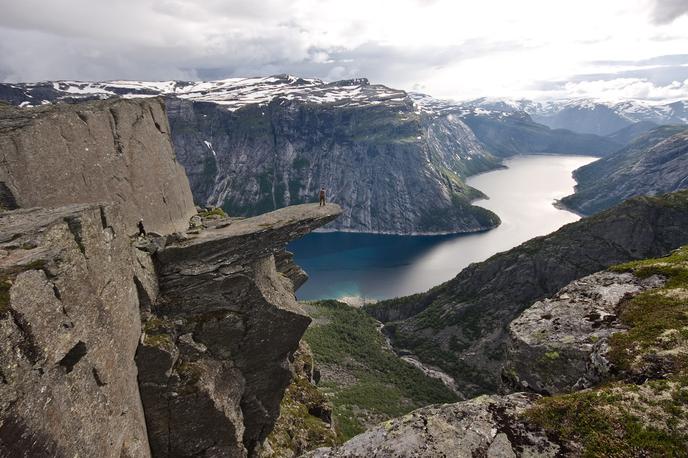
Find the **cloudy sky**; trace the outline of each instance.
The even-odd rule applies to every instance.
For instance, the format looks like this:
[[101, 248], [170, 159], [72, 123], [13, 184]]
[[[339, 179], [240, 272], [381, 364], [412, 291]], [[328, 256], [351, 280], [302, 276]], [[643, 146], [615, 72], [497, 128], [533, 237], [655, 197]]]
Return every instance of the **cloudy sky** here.
[[653, 100], [688, 98], [688, 0], [247, 0], [0, 0], [0, 80], [9, 82], [66, 79], [89, 80], [135, 79], [156, 80], [181, 79], [193, 80], [286, 73], [329, 80], [362, 77], [398, 88], [420, 91], [440, 97], [464, 99], [482, 96], [550, 98], [563, 97], [635, 98]]

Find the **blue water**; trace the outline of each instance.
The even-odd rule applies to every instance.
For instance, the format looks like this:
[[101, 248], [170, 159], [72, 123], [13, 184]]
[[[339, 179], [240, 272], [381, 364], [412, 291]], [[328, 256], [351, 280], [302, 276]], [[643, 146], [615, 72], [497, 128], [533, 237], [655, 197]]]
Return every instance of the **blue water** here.
[[497, 228], [481, 233], [462, 235], [420, 236], [405, 236], [347, 233], [313, 233], [289, 245], [289, 250], [295, 253], [295, 260], [311, 277], [297, 292], [298, 298], [305, 300], [329, 298], [385, 299], [424, 291], [451, 278], [470, 263], [481, 261], [498, 252], [507, 250], [533, 237], [550, 233], [565, 224], [576, 221], [579, 217], [573, 213], [554, 207], [553, 202], [571, 193], [575, 184], [570, 172], [596, 159], [588, 156], [528, 155], [512, 158], [505, 162], [506, 168], [471, 177], [467, 183], [484, 192], [490, 198], [475, 203], [498, 213], [503, 223]]

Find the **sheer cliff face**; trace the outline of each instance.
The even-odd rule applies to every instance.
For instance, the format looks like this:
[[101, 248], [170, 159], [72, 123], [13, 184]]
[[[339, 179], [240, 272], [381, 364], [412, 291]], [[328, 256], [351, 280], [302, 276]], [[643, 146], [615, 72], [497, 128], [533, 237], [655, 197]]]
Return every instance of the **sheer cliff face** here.
[[497, 160], [486, 151], [461, 120], [418, 113], [408, 100], [348, 107], [338, 107], [277, 99], [264, 106], [247, 106], [232, 112], [217, 104], [167, 99], [174, 141], [181, 162], [185, 164], [197, 200], [225, 208], [231, 214], [256, 214], [288, 205], [315, 201], [321, 185], [327, 189], [328, 199], [341, 205], [345, 210], [343, 216], [328, 227], [335, 229], [376, 232], [406, 233], [467, 232], [486, 229], [498, 224], [498, 218], [488, 211], [470, 205], [470, 201], [482, 194], [462, 183], [462, 176], [495, 167]]
[[135, 232], [137, 222], [141, 217], [149, 230], [165, 233], [187, 229], [189, 218], [196, 212], [183, 166], [177, 164], [169, 134], [169, 126], [163, 102], [158, 99], [139, 100], [114, 100], [74, 105], [63, 105], [24, 109], [0, 108], [0, 181], [5, 207], [57, 206], [73, 203], [100, 202], [113, 202], [120, 205], [124, 222], [129, 232]]
[[115, 207], [75, 205], [61, 208], [20, 210], [0, 214], [0, 275], [3, 281], [0, 302], [0, 456], [51, 456], [146, 457], [149, 449], [143, 413], [137, 387], [137, 371], [134, 358], [140, 334], [139, 306], [133, 280], [134, 257], [119, 212]]
[[310, 321], [297, 304], [291, 279], [276, 270], [275, 255], [281, 253], [289, 241], [333, 220], [342, 211], [338, 206], [310, 204], [290, 207], [230, 224], [222, 224], [158, 251], [154, 257], [160, 294], [151, 302], [151, 311], [144, 324], [145, 333], [137, 355], [142, 399], [146, 415], [151, 448], [155, 456], [245, 456], [253, 453], [271, 430], [279, 414], [279, 407], [284, 391], [291, 381], [290, 359]]

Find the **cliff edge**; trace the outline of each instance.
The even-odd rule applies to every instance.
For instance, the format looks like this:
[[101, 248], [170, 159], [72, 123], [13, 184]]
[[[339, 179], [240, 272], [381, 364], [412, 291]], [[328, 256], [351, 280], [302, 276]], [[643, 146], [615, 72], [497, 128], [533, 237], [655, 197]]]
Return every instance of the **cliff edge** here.
[[[299, 205], [249, 219], [196, 215], [186, 177], [174, 158], [162, 101], [155, 99], [140, 100], [113, 100], [27, 109], [0, 108], [0, 198], [4, 207], [0, 213], [0, 456], [170, 457], [175, 456], [254, 457], [277, 420], [280, 400], [292, 378], [294, 354], [310, 319], [300, 310], [293, 291], [306, 277], [285, 249], [288, 242], [336, 218], [343, 211], [336, 205]], [[141, 216], [150, 233], [145, 237], [130, 236]]]

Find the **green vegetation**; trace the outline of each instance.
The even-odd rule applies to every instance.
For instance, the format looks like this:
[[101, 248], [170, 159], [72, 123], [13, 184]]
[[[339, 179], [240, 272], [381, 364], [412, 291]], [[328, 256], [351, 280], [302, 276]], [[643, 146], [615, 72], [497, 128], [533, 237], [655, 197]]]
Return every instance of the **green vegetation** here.
[[[686, 445], [687, 436], [670, 428], [663, 428], [650, 424], [639, 415], [630, 413], [625, 408], [634, 402], [632, 392], [627, 385], [611, 385], [602, 389], [578, 392], [573, 394], [541, 399], [536, 406], [528, 411], [526, 415], [531, 420], [565, 440], [572, 440], [580, 443], [584, 446], [583, 457], [633, 457], [638, 456], [671, 457], [687, 456]], [[684, 400], [682, 408], [686, 409]]]
[[302, 375], [297, 375], [285, 392], [280, 405], [280, 416], [273, 430], [267, 439], [275, 457], [287, 457], [298, 456], [307, 451], [318, 447], [331, 446], [335, 445], [337, 441], [336, 432], [323, 419], [314, 414], [324, 412], [324, 408], [328, 401], [322, 393]]
[[647, 278], [653, 275], [659, 275], [666, 277], [667, 281], [664, 287], [645, 291], [624, 303], [621, 309], [620, 320], [630, 328], [628, 332], [615, 334], [610, 340], [611, 350], [610, 355], [615, 364], [624, 371], [635, 372], [641, 371], [643, 356], [652, 353], [662, 353], [673, 370], [684, 372], [688, 367], [688, 246], [684, 246], [665, 258], [639, 261], [622, 264], [614, 267], [614, 271], [629, 271], [642, 278]]
[[653, 275], [661, 275], [667, 279], [665, 286], [645, 291], [622, 303], [618, 311], [620, 319], [630, 329], [626, 332], [614, 334], [609, 341], [610, 347], [609, 358], [618, 369], [620, 380], [597, 388], [567, 395], [544, 398], [526, 413], [527, 418], [565, 440], [582, 443], [584, 456], [626, 457], [641, 456], [673, 457], [688, 456], [688, 309], [688, 246], [684, 246], [665, 258], [636, 261], [614, 266], [611, 270], [619, 272], [633, 272], [636, 276], [647, 278]]
[[221, 218], [225, 218], [229, 216], [227, 214], [222, 208], [218, 207], [216, 207], [210, 210], [206, 210], [199, 212], [199, 216], [207, 218], [208, 217], [212, 217], [216, 216]]
[[363, 431], [366, 426], [394, 417], [403, 415], [421, 406], [436, 403], [454, 402], [458, 397], [438, 380], [429, 378], [416, 368], [402, 361], [388, 348], [384, 338], [377, 329], [378, 323], [363, 311], [336, 301], [323, 301], [307, 305], [315, 322], [306, 332], [305, 337], [315, 356], [316, 364], [323, 368], [324, 373], [321, 388], [332, 400], [334, 407], [334, 416], [340, 435], [340, 440], [345, 440]]

